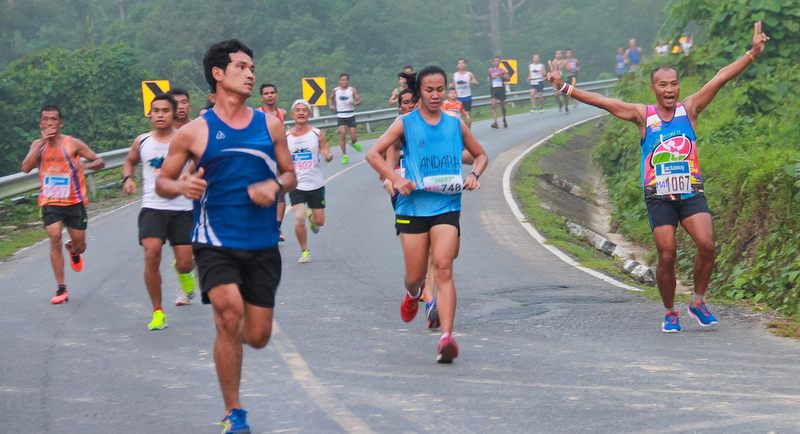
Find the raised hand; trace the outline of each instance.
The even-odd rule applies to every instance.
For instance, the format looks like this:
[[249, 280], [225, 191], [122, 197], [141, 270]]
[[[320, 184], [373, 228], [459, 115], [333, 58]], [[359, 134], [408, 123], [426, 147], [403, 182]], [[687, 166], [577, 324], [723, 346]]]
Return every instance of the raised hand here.
[[754, 23], [753, 46], [752, 44], [751, 55], [758, 58], [763, 51], [765, 46], [765, 42], [770, 39], [766, 34], [762, 32], [762, 24], [760, 21]]
[[178, 179], [180, 186], [181, 193], [186, 197], [193, 200], [199, 200], [203, 195], [208, 185], [207, 181], [203, 179], [204, 173], [204, 168], [201, 167], [198, 171], [191, 173], [184, 172]]
[[547, 78], [551, 83], [556, 90], [560, 90], [564, 83], [559, 70], [559, 63], [556, 59], [548, 61], [549, 72], [548, 73]]

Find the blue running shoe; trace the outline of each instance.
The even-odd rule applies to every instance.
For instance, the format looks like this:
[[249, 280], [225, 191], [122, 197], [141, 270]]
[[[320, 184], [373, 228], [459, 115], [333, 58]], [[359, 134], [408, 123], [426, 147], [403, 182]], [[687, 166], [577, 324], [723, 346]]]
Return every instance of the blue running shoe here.
[[425, 307], [427, 323], [427, 328], [431, 329], [435, 329], [440, 327], [440, 323], [437, 306], [435, 297], [430, 302], [426, 302]]
[[676, 333], [681, 332], [681, 328], [679, 318], [679, 313], [676, 311], [672, 311], [665, 314], [664, 321], [662, 327], [662, 332], [669, 333]]
[[222, 434], [251, 434], [250, 428], [246, 421], [247, 410], [242, 409], [231, 409], [226, 415], [220, 423], [223, 428]]
[[688, 313], [697, 320], [699, 325], [703, 327], [708, 327], [713, 325], [718, 322], [715, 316], [710, 310], [703, 300], [698, 300], [689, 304]]

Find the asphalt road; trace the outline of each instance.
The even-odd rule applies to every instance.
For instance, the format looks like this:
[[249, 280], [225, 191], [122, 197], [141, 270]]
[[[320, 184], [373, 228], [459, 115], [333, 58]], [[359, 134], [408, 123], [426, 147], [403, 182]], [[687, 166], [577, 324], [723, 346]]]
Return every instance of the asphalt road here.
[[[506, 165], [525, 148], [557, 129], [599, 113], [583, 105], [568, 116], [554, 112], [511, 117], [509, 130], [490, 130], [487, 122], [476, 123], [473, 130], [492, 158], [479, 191], [463, 194], [461, 257], [456, 262], [455, 278], [459, 297], [456, 330], [462, 354], [452, 366], [434, 363], [437, 334], [426, 331], [422, 315], [409, 325], [399, 320], [403, 265], [388, 198], [361, 154], [353, 157], [346, 173], [336, 160], [324, 167], [327, 177], [327, 222], [319, 235], [309, 235], [313, 261], [303, 266], [295, 262], [299, 253], [288, 218], [285, 227], [289, 240], [283, 244], [284, 274], [277, 301], [275, 332], [267, 350], [245, 352], [242, 397], [253, 432], [521, 433], [598, 432], [800, 432], [800, 344], [771, 336], [754, 317], [735, 309], [718, 307], [719, 327], [704, 331], [684, 315], [684, 333], [671, 335], [660, 333], [662, 306], [570, 267], [541, 246], [517, 223], [503, 197], [501, 178]], [[55, 289], [46, 245], [35, 246], [0, 265], [0, 330], [0, 431], [42, 433], [215, 433], [223, 411], [211, 353], [214, 331], [210, 308], [197, 303], [180, 309], [170, 305], [177, 285], [165, 254], [163, 268], [169, 329], [148, 333], [149, 305], [142, 279], [143, 254], [136, 241], [136, 219], [138, 203], [92, 220], [83, 273], [66, 272], [72, 300], [67, 305], [51, 306], [48, 301]]]

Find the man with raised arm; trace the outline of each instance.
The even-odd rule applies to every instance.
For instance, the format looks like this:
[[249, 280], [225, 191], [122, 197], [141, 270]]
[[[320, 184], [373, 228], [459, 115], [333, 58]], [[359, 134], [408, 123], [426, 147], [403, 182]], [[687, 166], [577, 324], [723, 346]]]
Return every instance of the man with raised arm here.
[[580, 101], [606, 110], [616, 117], [636, 124], [641, 134], [641, 176], [649, 220], [659, 257], [656, 275], [659, 290], [666, 313], [662, 326], [662, 332], [673, 333], [681, 331], [678, 313], [674, 306], [676, 282], [675, 270], [676, 256], [676, 230], [679, 223], [693, 239], [697, 250], [694, 273], [694, 291], [687, 311], [703, 327], [714, 325], [717, 320], [704, 301], [714, 263], [714, 247], [712, 219], [704, 194], [703, 180], [698, 159], [695, 129], [699, 114], [708, 106], [722, 87], [742, 72], [761, 55], [768, 38], [762, 31], [760, 22], [755, 22], [752, 48], [732, 63], [722, 69], [697, 92], [680, 101], [680, 84], [677, 71], [667, 66], [657, 67], [651, 74], [651, 87], [657, 104], [649, 105], [629, 103], [605, 97], [599, 94], [578, 89], [563, 80], [555, 62], [550, 62], [550, 80], [556, 89]]
[[[193, 249], [200, 279], [203, 303], [212, 305], [217, 333], [214, 348], [214, 359], [226, 413], [221, 423], [225, 433], [250, 433], [245, 411], [241, 406], [239, 393], [244, 343], [258, 349], [266, 346], [271, 335], [275, 296], [281, 276], [281, 258], [278, 248], [278, 231], [275, 205], [276, 195], [295, 189], [296, 179], [282, 122], [244, 104], [256, 86], [252, 51], [235, 38], [212, 45], [205, 54], [203, 61], [205, 77], [216, 97], [215, 106], [179, 130], [170, 142], [169, 152], [156, 182], [156, 191], [161, 197], [171, 198], [182, 195], [194, 200]], [[193, 159], [198, 170], [192, 174], [181, 173], [188, 159]]]

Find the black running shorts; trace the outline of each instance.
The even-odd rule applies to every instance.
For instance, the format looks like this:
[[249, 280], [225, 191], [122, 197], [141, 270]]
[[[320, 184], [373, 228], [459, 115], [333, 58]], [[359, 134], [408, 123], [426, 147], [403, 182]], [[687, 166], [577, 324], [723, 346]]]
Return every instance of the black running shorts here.
[[645, 199], [651, 230], [659, 226], [666, 225], [677, 227], [679, 222], [695, 214], [705, 212], [710, 213], [706, 198], [702, 193], [687, 199], [673, 201], [651, 197]]
[[490, 90], [491, 97], [498, 100], [499, 101], [505, 101], [506, 99], [506, 92], [504, 87], [492, 87]]
[[309, 208], [314, 209], [325, 209], [325, 186], [310, 191], [296, 190], [289, 192], [289, 197], [292, 206], [303, 203], [306, 203]]
[[281, 256], [277, 246], [259, 250], [239, 250], [194, 243], [193, 250], [197, 266], [202, 295], [202, 302], [210, 305], [209, 292], [217, 286], [225, 284], [236, 284], [244, 301], [252, 305], [268, 308], [274, 308], [277, 289], [281, 278]]
[[72, 229], [81, 230], [86, 230], [88, 225], [88, 216], [85, 207], [82, 203], [66, 206], [45, 205], [41, 207], [41, 214], [43, 222], [45, 228], [50, 225], [57, 222], [62, 221], [65, 226]]
[[156, 238], [160, 238], [163, 245], [168, 239], [172, 246], [191, 244], [191, 236], [194, 224], [193, 219], [193, 212], [188, 210], [184, 211], [162, 210], [147, 208], [142, 208], [138, 217], [139, 240], [140, 246], [142, 239], [151, 237]]
[[356, 128], [356, 119], [355, 115], [350, 117], [337, 117], [337, 126], [346, 126], [350, 128]]
[[397, 234], [403, 233], [416, 234], [425, 233], [429, 232], [432, 227], [436, 225], [445, 224], [451, 225], [456, 227], [460, 237], [460, 211], [453, 211], [437, 215], [421, 217], [396, 215], [395, 224]]

